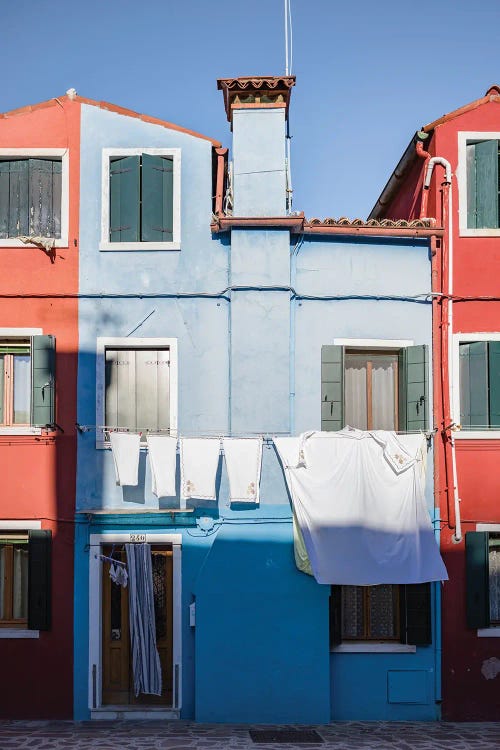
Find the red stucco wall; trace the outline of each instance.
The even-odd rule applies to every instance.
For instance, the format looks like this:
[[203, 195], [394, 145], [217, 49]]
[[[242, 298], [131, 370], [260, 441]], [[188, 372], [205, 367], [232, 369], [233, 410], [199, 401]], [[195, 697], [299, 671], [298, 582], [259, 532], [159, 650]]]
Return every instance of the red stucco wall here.
[[[40, 436], [0, 435], [0, 471], [2, 486], [0, 519], [41, 519], [42, 528], [53, 530], [52, 567], [52, 628], [37, 639], [0, 639], [0, 660], [3, 675], [0, 704], [0, 716], [6, 718], [70, 718], [72, 713], [73, 615], [73, 553], [76, 458], [76, 391], [78, 328], [78, 312], [76, 294], [78, 287], [78, 229], [80, 105], [63, 98], [46, 106], [0, 117], [0, 148], [68, 148], [70, 169], [69, 247], [57, 248], [54, 264], [40, 248], [3, 248], [0, 239], [0, 328], [40, 328], [56, 337], [56, 419], [64, 431]], [[55, 294], [69, 295], [64, 299], [49, 296]]]

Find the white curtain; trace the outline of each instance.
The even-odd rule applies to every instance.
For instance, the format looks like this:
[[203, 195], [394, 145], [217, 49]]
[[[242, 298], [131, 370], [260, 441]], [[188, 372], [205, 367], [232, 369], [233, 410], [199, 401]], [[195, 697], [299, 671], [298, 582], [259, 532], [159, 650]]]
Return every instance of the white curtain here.
[[14, 360], [14, 422], [17, 424], [28, 424], [30, 420], [29, 409], [30, 411], [31, 370], [30, 355], [15, 355]]
[[348, 365], [346, 362], [345, 375], [345, 424], [364, 430], [367, 430], [367, 393], [366, 382], [367, 370], [366, 363], [359, 360]]
[[13, 557], [13, 615], [14, 619], [27, 619], [28, 599], [28, 548], [14, 548]]
[[125, 544], [129, 579], [129, 614], [134, 684], [134, 690], [136, 697], [141, 693], [161, 695], [162, 689], [161, 665], [156, 643], [156, 633], [153, 588], [151, 553], [151, 548], [149, 544]]
[[5, 615], [4, 612], [4, 603], [5, 585], [4, 581], [5, 577], [5, 548], [2, 546], [0, 546], [0, 619], [3, 619]]
[[376, 357], [373, 361], [372, 372], [372, 423], [374, 429], [387, 430], [395, 430], [395, 408], [394, 371], [390, 360], [377, 360]]
[[490, 547], [489, 554], [489, 583], [490, 605], [490, 619], [492, 622], [496, 622], [500, 621], [500, 539], [498, 546]]

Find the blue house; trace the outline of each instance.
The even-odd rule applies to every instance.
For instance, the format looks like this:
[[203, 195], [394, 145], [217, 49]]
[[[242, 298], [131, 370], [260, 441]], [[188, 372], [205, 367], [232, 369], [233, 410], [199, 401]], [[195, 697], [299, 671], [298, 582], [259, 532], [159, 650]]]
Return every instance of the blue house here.
[[[208, 722], [321, 723], [336, 719], [433, 720], [440, 716], [439, 585], [363, 587], [322, 585], [295, 566], [292, 505], [273, 438], [317, 430], [337, 430], [349, 423], [365, 429], [381, 427], [377, 398], [383, 391], [392, 428], [404, 431], [432, 429], [431, 340], [431, 240], [440, 233], [427, 222], [310, 221], [290, 211], [285, 138], [293, 76], [219, 80], [232, 133], [231, 161], [219, 143], [170, 124], [82, 104], [78, 412], [79, 425], [75, 567], [75, 719], [152, 716]], [[151, 434], [210, 438], [262, 436], [261, 501], [231, 502], [226, 462], [219, 458], [215, 499], [181, 498], [178, 467], [176, 496], [158, 497], [152, 492], [151, 464], [146, 438]], [[134, 695], [127, 589], [110, 581], [110, 560], [125, 561], [124, 544], [150, 543], [156, 614], [156, 639], [163, 679], [162, 696]], [[110, 437], [119, 430], [140, 436], [138, 484], [118, 486]], [[426, 500], [430, 516], [434, 514], [432, 447], [429, 443]], [[362, 404], [352, 382], [364, 378]], [[375, 370], [385, 373], [376, 384], [371, 375]]]

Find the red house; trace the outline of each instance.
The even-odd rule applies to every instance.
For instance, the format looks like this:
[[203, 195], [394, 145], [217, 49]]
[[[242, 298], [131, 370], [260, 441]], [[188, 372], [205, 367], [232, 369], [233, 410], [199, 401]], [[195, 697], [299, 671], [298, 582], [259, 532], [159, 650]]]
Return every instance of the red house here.
[[500, 238], [499, 175], [500, 149], [500, 87], [492, 86], [483, 97], [436, 120], [415, 134], [371, 212], [370, 219], [434, 217], [445, 230], [443, 241], [437, 240], [433, 249], [434, 423], [436, 428], [435, 453], [436, 506], [440, 508], [442, 550], [450, 578], [443, 588], [442, 607], [442, 708], [444, 720], [497, 720], [500, 715]]
[[0, 473], [3, 482], [0, 503], [0, 662], [2, 669], [0, 716], [6, 718], [70, 718], [72, 714], [73, 634], [73, 558], [76, 445], [75, 429], [78, 328], [77, 305], [78, 277], [79, 138], [80, 106], [68, 96], [0, 115]]

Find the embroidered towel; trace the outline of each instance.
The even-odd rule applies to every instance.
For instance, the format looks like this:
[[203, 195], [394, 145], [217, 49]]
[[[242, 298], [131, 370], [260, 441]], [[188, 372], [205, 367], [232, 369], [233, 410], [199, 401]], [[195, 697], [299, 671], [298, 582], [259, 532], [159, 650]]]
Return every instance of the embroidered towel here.
[[259, 503], [260, 497], [259, 487], [261, 471], [262, 455], [262, 438], [223, 438], [223, 446], [230, 487], [230, 503], [240, 502], [253, 503]]
[[165, 435], [148, 435], [147, 440], [148, 450], [152, 481], [152, 491], [155, 496], [160, 497], [172, 497], [176, 495], [175, 479], [176, 473], [176, 460], [177, 438]]
[[137, 486], [138, 482], [139, 455], [140, 453], [140, 435], [123, 432], [111, 432], [110, 437], [110, 441], [114, 463], [116, 478], [116, 485], [121, 486], [129, 485], [132, 486]]
[[181, 491], [181, 499], [185, 501], [191, 497], [210, 500], [216, 500], [215, 481], [219, 460], [220, 450], [220, 438], [180, 438]]

